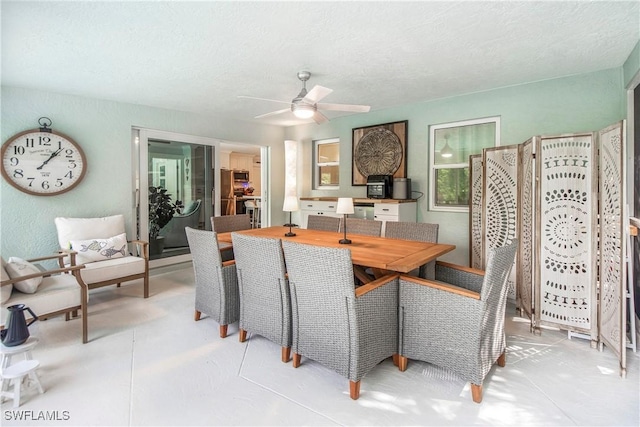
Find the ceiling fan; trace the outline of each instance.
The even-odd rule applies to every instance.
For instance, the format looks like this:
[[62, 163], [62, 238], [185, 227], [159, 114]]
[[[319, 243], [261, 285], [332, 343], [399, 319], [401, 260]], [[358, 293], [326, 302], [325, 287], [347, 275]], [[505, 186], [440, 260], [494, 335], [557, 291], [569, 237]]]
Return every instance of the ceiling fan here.
[[299, 94], [291, 101], [284, 101], [246, 96], [239, 96], [239, 98], [255, 99], [274, 102], [290, 104], [289, 108], [283, 109], [260, 115], [255, 117], [257, 119], [280, 114], [290, 111], [297, 117], [303, 119], [313, 118], [316, 123], [320, 124], [330, 120], [318, 110], [357, 112], [368, 112], [371, 106], [359, 105], [341, 104], [319, 103], [319, 101], [331, 93], [334, 90], [317, 85], [313, 87], [309, 92], [306, 88], [306, 83], [312, 74], [308, 71], [300, 71], [297, 75], [298, 79], [303, 82], [303, 87]]

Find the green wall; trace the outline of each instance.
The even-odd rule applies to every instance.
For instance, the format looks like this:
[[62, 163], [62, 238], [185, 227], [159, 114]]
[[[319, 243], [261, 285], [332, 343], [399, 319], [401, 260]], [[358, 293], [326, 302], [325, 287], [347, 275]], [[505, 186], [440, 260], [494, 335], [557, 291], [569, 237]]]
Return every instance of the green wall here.
[[[283, 148], [284, 129], [277, 126], [263, 126], [234, 120], [88, 98], [2, 86], [1, 138], [3, 142], [16, 133], [38, 127], [37, 120], [44, 115], [52, 120], [52, 128], [68, 135], [81, 145], [87, 159], [87, 173], [80, 185], [70, 192], [51, 197], [31, 196], [18, 191], [3, 180], [0, 185], [0, 248], [3, 257], [17, 256], [27, 258], [53, 253], [57, 248], [54, 218], [58, 216], [89, 217], [121, 213], [125, 215], [129, 232], [134, 229], [134, 189], [132, 183], [132, 154], [131, 131], [133, 126], [260, 145], [272, 146], [272, 171], [284, 171]], [[274, 206], [279, 206], [272, 214], [273, 223], [284, 223], [284, 216], [280, 208], [283, 200], [282, 191], [276, 191], [283, 186], [282, 174], [273, 174]]]
[[[2, 141], [21, 131], [37, 127], [37, 119], [45, 115], [53, 120], [53, 128], [74, 138], [83, 148], [87, 156], [88, 172], [83, 182], [73, 191], [54, 197], [35, 197], [19, 192], [2, 180], [0, 187], [0, 242], [2, 256], [32, 257], [50, 253], [57, 248], [53, 219], [57, 216], [98, 216], [120, 213], [126, 214], [128, 229], [133, 229], [133, 202], [131, 146], [131, 127], [134, 126], [261, 145], [271, 146], [272, 223], [280, 225], [286, 219], [281, 211], [284, 163], [282, 140], [291, 138], [299, 142], [298, 177], [300, 196], [342, 196], [365, 197], [365, 187], [351, 187], [351, 128], [403, 120], [408, 120], [408, 175], [412, 180], [413, 190], [426, 193], [418, 202], [418, 221], [440, 223], [440, 241], [456, 244], [458, 249], [444, 258], [451, 261], [466, 264], [468, 259], [468, 214], [428, 211], [428, 125], [492, 116], [501, 116], [501, 145], [518, 144], [533, 136], [598, 130], [625, 117], [626, 111], [623, 71], [621, 67], [598, 72], [510, 87], [338, 118], [322, 125], [311, 124], [291, 127], [263, 126], [228, 119], [11, 87], [2, 87]], [[341, 141], [340, 192], [311, 190], [311, 140], [338, 137]]]
[[425, 193], [418, 203], [418, 221], [440, 223], [439, 241], [456, 244], [457, 249], [443, 259], [463, 264], [468, 264], [469, 244], [468, 214], [428, 211], [429, 174], [428, 169], [428, 125], [493, 116], [501, 116], [501, 145], [519, 144], [536, 135], [548, 135], [599, 130], [625, 117], [626, 112], [621, 67], [598, 72], [504, 88], [405, 106], [335, 119], [321, 126], [313, 125], [298, 126], [286, 129], [286, 137], [299, 142], [299, 195], [304, 196], [338, 196], [336, 192], [311, 190], [312, 140], [339, 136], [341, 143], [340, 196], [366, 197], [366, 188], [351, 186], [351, 158], [352, 128], [404, 120], [408, 120], [408, 177], [412, 179], [412, 190]]
[[625, 62], [623, 66], [624, 78], [624, 86], [627, 87], [636, 75], [640, 69], [640, 41], [639, 41]]

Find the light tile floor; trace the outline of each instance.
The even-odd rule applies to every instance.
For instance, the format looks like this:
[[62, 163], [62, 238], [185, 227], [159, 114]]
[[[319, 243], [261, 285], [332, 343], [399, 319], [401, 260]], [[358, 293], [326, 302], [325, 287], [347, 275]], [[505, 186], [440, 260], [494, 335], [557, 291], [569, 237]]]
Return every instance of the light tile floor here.
[[627, 352], [627, 378], [620, 378], [617, 359], [607, 347], [601, 352], [591, 348], [587, 340], [567, 338], [566, 332], [544, 329], [540, 337], [529, 333], [529, 322], [516, 316], [512, 306], [508, 311], [507, 364], [505, 368], [494, 367], [485, 381], [483, 403], [472, 403], [469, 385], [449, 373], [422, 362], [410, 361], [407, 372], [399, 372], [388, 359], [363, 378], [360, 400], [349, 399], [348, 380], [305, 358], [298, 370], [280, 361], [280, 348], [259, 336], [253, 336], [245, 343], [238, 343], [237, 324], [231, 326], [228, 339], [218, 338], [218, 325], [211, 319], [193, 320], [194, 294], [193, 275], [190, 263], [181, 268], [156, 272], [151, 279], [151, 298], [141, 299], [141, 285], [134, 283], [118, 288], [110, 287], [92, 291], [89, 309], [89, 344], [81, 344], [80, 320], [66, 321], [61, 317], [35, 323], [29, 330], [41, 340], [32, 353], [40, 362], [39, 375], [46, 392], [24, 394], [22, 407], [15, 411], [9, 401], [2, 404], [2, 425], [115, 426], [170, 425], [322, 425], [543, 425], [548, 426], [601, 425], [640, 425], [639, 353]]

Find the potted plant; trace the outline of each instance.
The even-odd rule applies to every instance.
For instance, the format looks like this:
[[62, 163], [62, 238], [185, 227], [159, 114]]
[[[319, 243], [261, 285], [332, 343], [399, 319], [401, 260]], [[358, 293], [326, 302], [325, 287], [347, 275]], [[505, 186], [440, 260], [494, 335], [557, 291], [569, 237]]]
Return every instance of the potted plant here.
[[180, 213], [183, 206], [181, 201], [172, 202], [171, 196], [163, 186], [153, 187], [152, 185], [149, 189], [149, 250], [151, 255], [161, 254], [164, 246], [164, 238], [159, 235], [161, 229], [168, 224], [176, 212]]

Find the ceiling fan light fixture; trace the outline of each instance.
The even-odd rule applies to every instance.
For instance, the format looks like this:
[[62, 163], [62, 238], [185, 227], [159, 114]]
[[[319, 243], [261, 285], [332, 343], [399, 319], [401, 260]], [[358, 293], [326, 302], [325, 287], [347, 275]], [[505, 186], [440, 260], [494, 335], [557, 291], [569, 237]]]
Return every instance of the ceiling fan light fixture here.
[[370, 106], [345, 104], [321, 103], [320, 101], [333, 92], [333, 90], [322, 86], [316, 85], [308, 92], [306, 88], [306, 82], [310, 79], [311, 73], [307, 71], [300, 71], [297, 76], [299, 80], [303, 82], [303, 87], [297, 96], [291, 100], [291, 102], [247, 96], [238, 96], [242, 98], [254, 99], [288, 104], [290, 106], [281, 110], [274, 111], [256, 116], [256, 120], [285, 113], [291, 111], [296, 118], [307, 120], [312, 119], [318, 124], [327, 123], [330, 119], [321, 112], [325, 110], [332, 111], [341, 111], [355, 113], [366, 112], [370, 112]]
[[293, 113], [297, 118], [304, 119], [308, 119], [313, 117], [316, 111], [316, 106], [302, 103], [297, 104], [292, 104], [291, 109]]

